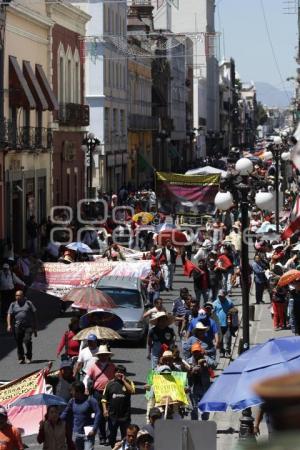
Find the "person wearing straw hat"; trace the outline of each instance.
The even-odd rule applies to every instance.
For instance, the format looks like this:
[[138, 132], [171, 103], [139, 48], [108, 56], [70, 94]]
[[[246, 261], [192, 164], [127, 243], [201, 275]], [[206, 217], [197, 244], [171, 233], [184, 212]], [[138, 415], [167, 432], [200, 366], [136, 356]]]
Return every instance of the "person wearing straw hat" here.
[[188, 360], [192, 355], [191, 350], [193, 343], [199, 343], [205, 351], [205, 358], [207, 363], [210, 368], [214, 369], [217, 367], [218, 361], [216, 350], [216, 348], [213, 343], [211, 339], [208, 337], [207, 333], [209, 329], [209, 326], [204, 325], [200, 320], [196, 325], [192, 332], [192, 336], [184, 343], [183, 348], [183, 354], [185, 359]]
[[86, 384], [89, 391], [98, 402], [100, 407], [101, 415], [100, 421], [99, 430], [100, 445], [106, 445], [106, 423], [105, 418], [103, 412], [103, 408], [102, 401], [104, 390], [109, 381], [110, 381], [114, 378], [115, 374], [116, 367], [110, 360], [113, 353], [109, 351], [106, 345], [100, 345], [98, 350], [96, 354], [97, 361], [92, 364], [88, 369], [87, 374], [87, 380]]
[[175, 335], [174, 331], [170, 326], [174, 321], [174, 317], [170, 315], [163, 311], [156, 313], [153, 319], [150, 320], [150, 324], [154, 326], [150, 330], [148, 336], [148, 357], [151, 361], [152, 369], [155, 369], [158, 364], [160, 356], [162, 355], [163, 351], [173, 348], [175, 339]]

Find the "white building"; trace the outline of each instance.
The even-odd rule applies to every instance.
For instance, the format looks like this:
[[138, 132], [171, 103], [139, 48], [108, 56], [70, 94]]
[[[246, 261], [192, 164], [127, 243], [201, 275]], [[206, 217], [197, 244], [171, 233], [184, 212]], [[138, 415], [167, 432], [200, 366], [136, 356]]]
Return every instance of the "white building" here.
[[126, 1], [111, 0], [107, 3], [105, 0], [79, 1], [73, 0], [74, 3], [88, 13], [92, 18], [87, 25], [87, 33], [85, 45], [86, 61], [86, 102], [90, 108], [90, 129], [101, 142], [101, 154], [94, 156], [95, 169], [93, 179], [93, 187], [97, 189], [112, 191], [118, 190], [126, 181], [127, 163], [127, 69], [126, 38], [127, 34], [126, 21], [127, 8]]
[[205, 154], [206, 149], [205, 142], [205, 135], [207, 131], [219, 132], [219, 86], [218, 63], [216, 56], [216, 41], [214, 21], [215, 4], [214, 0], [166, 0], [163, 2], [152, 2], [155, 6], [154, 15], [155, 18], [154, 23], [156, 29], [164, 29], [169, 30], [175, 33], [186, 33], [193, 41], [194, 87], [194, 126], [199, 132], [197, 139], [197, 145], [198, 157]]

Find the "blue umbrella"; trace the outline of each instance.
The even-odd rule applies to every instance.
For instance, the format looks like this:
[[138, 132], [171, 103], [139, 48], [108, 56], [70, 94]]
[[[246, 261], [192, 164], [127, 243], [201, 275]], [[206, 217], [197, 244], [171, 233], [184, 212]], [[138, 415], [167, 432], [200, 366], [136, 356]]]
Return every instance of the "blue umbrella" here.
[[42, 393], [18, 399], [9, 406], [12, 407], [17, 407], [17, 406], [21, 407], [25, 406], [44, 405], [48, 406], [53, 405], [66, 405], [67, 403], [63, 398], [59, 396]]
[[262, 403], [262, 400], [256, 396], [251, 387], [255, 383], [264, 379], [299, 371], [300, 369], [300, 337], [292, 336], [269, 340], [265, 343], [257, 345], [241, 355], [227, 367], [211, 386], [199, 402], [199, 409], [202, 411], [225, 411], [229, 408], [235, 411], [238, 411]]
[[73, 242], [69, 244], [65, 247], [71, 250], [77, 251], [83, 253], [92, 253], [93, 251], [89, 246], [82, 242]]

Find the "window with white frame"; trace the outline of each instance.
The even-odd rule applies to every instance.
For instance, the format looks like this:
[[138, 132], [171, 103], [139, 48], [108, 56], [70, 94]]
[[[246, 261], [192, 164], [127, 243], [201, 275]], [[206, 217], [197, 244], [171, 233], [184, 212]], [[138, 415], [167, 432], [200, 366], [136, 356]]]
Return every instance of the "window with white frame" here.
[[62, 44], [61, 42], [58, 49], [57, 60], [58, 88], [58, 99], [60, 103], [64, 103], [65, 99], [65, 52]]
[[107, 107], [105, 107], [104, 116], [105, 133], [105, 135], [106, 139], [109, 135], [110, 121], [110, 109]]
[[73, 92], [74, 94], [73, 85], [73, 77], [74, 73], [73, 68], [73, 57], [72, 52], [70, 47], [69, 46], [66, 55], [66, 100], [65, 98], [66, 103], [72, 103], [73, 101]]
[[75, 103], [80, 104], [81, 102], [81, 88], [80, 69], [80, 58], [78, 49], [76, 47], [74, 54], [74, 77], [73, 81], [74, 85], [73, 92], [73, 98]]
[[115, 107], [113, 110], [113, 130], [115, 134], [118, 134], [118, 127], [119, 129], [118, 124], [118, 111]]

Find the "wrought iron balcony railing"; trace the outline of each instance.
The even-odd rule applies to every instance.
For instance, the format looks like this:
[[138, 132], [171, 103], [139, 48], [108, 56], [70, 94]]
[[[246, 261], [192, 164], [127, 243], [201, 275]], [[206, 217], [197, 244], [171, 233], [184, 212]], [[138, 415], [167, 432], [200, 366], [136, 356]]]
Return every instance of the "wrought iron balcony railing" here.
[[5, 119], [0, 127], [0, 148], [11, 150], [9, 149], [20, 151], [25, 150], [32, 151], [47, 150], [51, 149], [53, 140], [53, 133], [51, 128], [39, 127], [33, 127], [27, 126], [21, 127], [17, 127], [15, 123]]
[[82, 126], [84, 127], [89, 125], [89, 106], [80, 104], [72, 103], [61, 103], [59, 108], [58, 119], [61, 125], [72, 126]]

